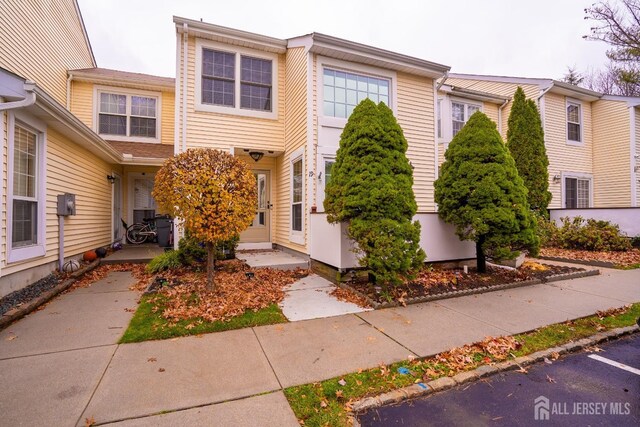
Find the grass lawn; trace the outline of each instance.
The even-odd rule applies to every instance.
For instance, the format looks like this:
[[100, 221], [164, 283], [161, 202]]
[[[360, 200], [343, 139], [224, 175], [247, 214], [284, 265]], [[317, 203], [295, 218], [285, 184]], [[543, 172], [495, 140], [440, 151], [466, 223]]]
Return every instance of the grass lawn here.
[[[187, 319], [173, 323], [162, 317], [162, 296], [148, 295], [142, 297], [140, 304], [133, 317], [127, 329], [119, 342], [124, 343], [129, 343], [172, 338], [176, 337], [223, 331], [256, 326], [288, 322], [277, 304], [272, 304], [265, 308], [257, 311], [248, 310], [243, 314], [226, 321], [207, 322], [199, 318]], [[149, 302], [151, 298], [157, 299], [156, 304]]]
[[[444, 353], [421, 360], [405, 361], [338, 377], [317, 383], [291, 387], [285, 390], [285, 394], [296, 416], [306, 427], [317, 426], [349, 426], [349, 403], [367, 396], [379, 394], [410, 385], [423, 380], [427, 381], [444, 376], [453, 375], [461, 371], [474, 369], [480, 365], [497, 361], [493, 353], [486, 351], [474, 351], [479, 347], [475, 346], [464, 355], [468, 357], [464, 363], [455, 363], [459, 359], [459, 353]], [[604, 330], [633, 325], [640, 316], [640, 303], [636, 303], [624, 313], [616, 313], [600, 317], [592, 316], [577, 320], [548, 326], [529, 333], [513, 336], [521, 346], [510, 352], [507, 360], [583, 338]], [[409, 374], [403, 375], [398, 372], [399, 367], [409, 369]]]

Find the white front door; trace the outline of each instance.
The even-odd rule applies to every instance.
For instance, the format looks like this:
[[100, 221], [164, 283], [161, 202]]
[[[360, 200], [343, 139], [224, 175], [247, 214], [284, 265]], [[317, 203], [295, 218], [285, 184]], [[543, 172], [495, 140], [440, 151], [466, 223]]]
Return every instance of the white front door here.
[[270, 175], [269, 171], [253, 171], [256, 178], [257, 192], [258, 196], [257, 199], [256, 214], [252, 223], [247, 230], [243, 231], [240, 235], [240, 242], [247, 243], [261, 243], [270, 241], [270, 213], [271, 209], [270, 180]]

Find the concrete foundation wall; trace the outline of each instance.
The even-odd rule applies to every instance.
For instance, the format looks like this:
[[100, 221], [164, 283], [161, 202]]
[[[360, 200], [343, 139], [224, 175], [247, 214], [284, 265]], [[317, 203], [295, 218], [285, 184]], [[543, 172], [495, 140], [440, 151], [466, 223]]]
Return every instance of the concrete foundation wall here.
[[[311, 214], [310, 231], [311, 235], [310, 258], [340, 269], [347, 269], [359, 266], [353, 249], [353, 243], [346, 237], [346, 224], [329, 224], [326, 220], [326, 215], [322, 213]], [[416, 214], [415, 219], [421, 223], [421, 246], [426, 252], [428, 262], [437, 262], [464, 259], [475, 258], [475, 243], [466, 241], [462, 243], [455, 234], [454, 227], [445, 223], [435, 214]]]
[[560, 218], [567, 217], [572, 217], [580, 216], [586, 219], [589, 218], [599, 220], [606, 220], [618, 225], [625, 234], [630, 237], [640, 236], [640, 208], [595, 208], [591, 209], [550, 209], [550, 219], [560, 223]]

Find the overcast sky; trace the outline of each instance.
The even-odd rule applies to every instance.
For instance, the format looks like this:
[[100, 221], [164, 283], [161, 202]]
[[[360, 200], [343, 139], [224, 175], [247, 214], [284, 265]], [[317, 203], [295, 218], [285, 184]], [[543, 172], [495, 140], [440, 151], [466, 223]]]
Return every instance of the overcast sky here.
[[326, 0], [320, 1], [294, 0], [179, 0], [78, 0], [99, 67], [175, 77], [175, 28], [171, 17], [175, 15], [280, 38], [290, 38], [315, 31], [452, 66], [452, 72], [535, 77], [561, 78], [569, 65], [582, 72], [604, 66], [606, 44], [583, 40], [582, 36], [588, 33], [590, 23], [584, 19], [584, 10], [593, 0], [382, 0]]

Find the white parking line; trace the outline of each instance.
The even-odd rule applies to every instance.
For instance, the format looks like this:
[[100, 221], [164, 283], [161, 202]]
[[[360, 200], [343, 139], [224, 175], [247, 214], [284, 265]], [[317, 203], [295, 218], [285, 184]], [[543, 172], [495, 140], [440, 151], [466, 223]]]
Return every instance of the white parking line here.
[[593, 354], [588, 356], [590, 358], [610, 365], [629, 372], [633, 373], [637, 375], [640, 375], [640, 369], [637, 369], [621, 363], [609, 359], [598, 355]]

